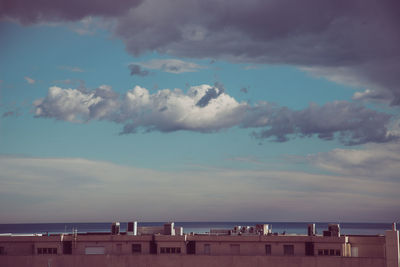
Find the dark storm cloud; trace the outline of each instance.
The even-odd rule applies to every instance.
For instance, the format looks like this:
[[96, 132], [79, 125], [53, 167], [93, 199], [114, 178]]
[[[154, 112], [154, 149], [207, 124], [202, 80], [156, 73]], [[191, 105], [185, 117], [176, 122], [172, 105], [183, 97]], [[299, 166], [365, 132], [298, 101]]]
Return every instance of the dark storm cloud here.
[[267, 63], [288, 64], [306, 68], [307, 71], [334, 81], [378, 91], [391, 96], [391, 105], [400, 105], [400, 49], [400, 30], [400, 1], [396, 0], [377, 1], [373, 0], [305, 0], [300, 3], [287, 0], [229, 0], [170, 0], [160, 1], [156, 0], [130, 1], [126, 0], [112, 1], [103, 0], [87, 1], [40, 0], [36, 1], [20, 0], [3, 0], [0, 4], [0, 16], [15, 18], [26, 24], [42, 21], [77, 20], [87, 16], [112, 17], [116, 23], [112, 32], [125, 42], [127, 50], [133, 54], [137, 54], [148, 51], [156, 51], [172, 55], [199, 58], [211, 58], [253, 63]]
[[131, 64], [128, 66], [130, 70], [130, 74], [133, 76], [138, 75], [136, 76], [141, 76], [143, 77], [149, 75], [149, 71], [145, 70], [142, 70], [141, 66], [136, 64]]
[[391, 120], [391, 115], [375, 111], [356, 104], [344, 101], [336, 101], [320, 106], [312, 103], [308, 108], [296, 111], [288, 108], [265, 104], [254, 108], [242, 127], [266, 127], [252, 134], [257, 138], [264, 139], [274, 138], [275, 142], [285, 142], [294, 137], [310, 137], [315, 135], [322, 140], [331, 140], [337, 137], [344, 145], [356, 145], [368, 143], [386, 143], [398, 139], [398, 136], [390, 134], [387, 126]]
[[37, 0], [33, 1], [29, 0], [0, 0], [0, 18], [8, 17], [17, 19], [24, 24], [29, 24], [48, 21], [70, 21], [79, 20], [87, 16], [115, 16], [120, 15], [131, 8], [136, 6], [142, 2], [142, 0], [119, 0], [115, 1], [103, 0], [81, 1], [82, 0]]
[[[400, 24], [400, 2], [396, 0], [381, 1], [309, 0], [296, 4], [291, 1], [274, 0], [264, 1], [260, 0], [238, 1], [208, 1], [190, 0], [162, 1], [148, 0], [135, 9], [131, 9], [129, 14], [120, 18], [114, 32], [123, 39], [129, 51], [135, 54], [150, 50], [155, 50], [179, 56], [221, 58], [236, 61], [259, 63], [279, 63], [308, 67], [310, 72], [315, 73], [337, 82], [352, 84], [355, 80], [359, 86], [392, 92], [394, 100], [400, 96], [398, 85], [400, 81], [400, 32], [398, 28]], [[398, 104], [395, 100], [392, 104]]]

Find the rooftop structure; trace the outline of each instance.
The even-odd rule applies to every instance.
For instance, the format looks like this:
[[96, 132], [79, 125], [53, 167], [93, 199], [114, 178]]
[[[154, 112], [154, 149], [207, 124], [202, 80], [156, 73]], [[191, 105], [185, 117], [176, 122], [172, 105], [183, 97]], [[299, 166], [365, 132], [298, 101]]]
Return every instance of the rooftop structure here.
[[33, 266], [86, 266], [112, 267], [143, 266], [257, 266], [301, 266], [326, 267], [330, 266], [399, 267], [399, 233], [394, 225], [392, 230], [385, 231], [385, 235], [341, 235], [339, 224], [331, 224], [320, 236], [316, 233], [314, 224], [308, 225], [308, 235], [300, 235], [285, 233], [272, 233], [270, 225], [266, 224], [261, 224], [253, 226], [236, 226], [232, 229], [212, 229], [206, 234], [183, 234], [183, 227], [176, 227], [172, 221], [161, 226], [143, 227], [138, 226], [137, 222], [129, 222], [126, 232], [120, 232], [120, 224], [117, 222], [112, 224], [110, 233], [90, 233], [82, 234], [75, 231], [71, 233], [43, 235], [17, 235], [9, 234], [0, 236], [0, 266], [4, 267]]

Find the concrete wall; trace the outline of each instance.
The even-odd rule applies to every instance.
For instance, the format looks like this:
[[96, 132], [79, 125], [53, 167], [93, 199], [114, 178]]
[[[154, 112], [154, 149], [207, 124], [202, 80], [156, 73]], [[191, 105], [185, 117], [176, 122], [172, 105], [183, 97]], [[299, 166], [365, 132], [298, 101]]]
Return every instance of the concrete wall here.
[[121, 256], [111, 255], [73, 255], [69, 256], [61, 255], [52, 256], [38, 255], [36, 256], [0, 256], [0, 267], [7, 267], [86, 267], [90, 266], [103, 267], [173, 267], [177, 266], [184, 267], [246, 267], [250, 266], [259, 267], [265, 266], [284, 267], [385, 267], [385, 260], [381, 258], [360, 258], [338, 257], [311, 257], [251, 256], [213, 256], [169, 255], [125, 255]]
[[[294, 245], [294, 256], [305, 256], [305, 243], [310, 242], [314, 243], [314, 255], [318, 255], [318, 249], [337, 249], [341, 251], [341, 256], [345, 255], [342, 251], [347, 238], [343, 236], [342, 237], [300, 236], [291, 235], [283, 236], [211, 236], [193, 235], [186, 238], [190, 240], [196, 241], [196, 254], [204, 255], [204, 244], [210, 244], [211, 251], [211, 255], [231, 255], [231, 244], [240, 244], [240, 255], [265, 255], [265, 245], [271, 245], [271, 255], [276, 256], [284, 256], [284, 245]], [[378, 253], [380, 257], [384, 257], [384, 253]]]
[[[89, 266], [104, 267], [165, 266], [186, 266], [190, 267], [203, 266], [211, 267], [238, 266], [258, 266], [337, 267], [341, 266], [358, 267], [388, 267], [386, 257], [388, 253], [388, 249], [393, 247], [393, 263], [390, 267], [397, 267], [395, 262], [398, 249], [398, 232], [392, 235], [392, 243], [386, 243], [389, 236], [349, 236], [333, 237], [288, 235], [282, 236], [224, 236], [202, 235], [169, 236], [165, 235], [141, 235], [137, 236], [121, 235], [98, 234], [78, 235], [75, 239], [74, 235], [59, 236], [0, 236], [0, 246], [5, 248], [5, 255], [0, 255], [0, 267], [39, 266], [56, 267], [85, 267]], [[317, 249], [340, 249], [343, 253], [339, 256], [318, 256]], [[105, 255], [85, 255], [85, 247], [105, 247]], [[53, 247], [57, 248], [58, 255], [36, 255], [39, 247], [49, 248]], [[186, 244], [190, 241], [196, 241], [196, 255], [186, 255]], [[159, 254], [162, 247], [181, 248], [181, 254]], [[305, 256], [305, 242], [314, 242], [315, 256]], [[358, 247], [358, 257], [341, 257], [349, 254], [344, 252], [346, 247]], [[63, 241], [72, 241], [72, 255], [63, 255]], [[294, 245], [294, 256], [284, 256], [284, 245]], [[157, 245], [158, 255], [150, 255], [150, 241], [155, 241]], [[132, 254], [132, 244], [141, 244], [141, 255]], [[210, 256], [204, 254], [204, 244], [210, 244], [211, 252]], [[265, 255], [265, 244], [271, 245], [272, 256]], [[232, 255], [232, 246], [239, 245], [239, 251], [236, 255]]]
[[399, 258], [400, 253], [399, 248], [400, 250], [399, 239], [399, 231], [393, 230], [391, 230], [384, 233], [386, 234], [385, 239], [386, 240], [385, 247], [386, 257], [387, 267], [399, 267], [400, 265], [400, 256]]
[[348, 239], [348, 243], [349, 241], [351, 248], [357, 247], [358, 249], [358, 257], [385, 257], [385, 237], [383, 236], [349, 236]]

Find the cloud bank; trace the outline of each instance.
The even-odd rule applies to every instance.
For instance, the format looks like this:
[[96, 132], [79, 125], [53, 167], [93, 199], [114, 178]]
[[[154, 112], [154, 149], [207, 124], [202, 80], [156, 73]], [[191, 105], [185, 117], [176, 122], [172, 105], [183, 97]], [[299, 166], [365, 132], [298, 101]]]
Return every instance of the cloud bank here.
[[132, 214], [140, 221], [188, 220], [239, 220], [243, 218], [252, 218], [256, 220], [265, 220], [288, 221], [295, 220], [338, 221], [394, 221], [399, 211], [398, 181], [387, 181], [363, 179], [351, 176], [319, 175], [302, 172], [271, 171], [263, 170], [256, 171], [206, 168], [183, 171], [157, 171], [77, 158], [39, 158], [0, 156], [0, 223], [33, 222], [70, 222], [78, 217], [82, 221], [126, 221], [132, 219]]
[[366, 145], [364, 149], [335, 149], [331, 151], [308, 156], [308, 161], [315, 166], [334, 173], [342, 175], [349, 175], [355, 177], [361, 177], [368, 178], [372, 180], [377, 180], [398, 181], [398, 175], [400, 172], [400, 143], [396, 143], [375, 145], [377, 144], [372, 144]]
[[398, 139], [398, 135], [389, 129], [392, 117], [388, 114], [376, 111], [354, 103], [343, 101], [337, 101], [320, 106], [316, 104], [312, 104], [304, 110], [294, 110], [266, 102], [260, 102], [254, 105], [244, 102], [239, 102], [225, 92], [223, 85], [217, 83], [213, 86], [209, 85], [192, 86], [186, 93], [179, 89], [163, 89], [152, 94], [145, 88], [137, 86], [127, 92], [121, 97], [108, 86], [103, 85], [94, 90], [72, 89], [64, 89], [54, 86], [49, 89], [47, 96], [34, 102], [35, 112], [36, 117], [52, 118], [72, 122], [87, 122], [91, 120], [107, 120], [124, 125], [121, 134], [135, 133], [140, 129], [147, 131], [171, 132], [183, 130], [207, 133], [235, 127], [254, 129], [253, 135], [257, 138], [284, 142], [296, 137], [308, 137], [315, 136], [324, 140], [331, 140], [336, 138], [346, 145], [353, 145], [369, 143], [385, 143]]

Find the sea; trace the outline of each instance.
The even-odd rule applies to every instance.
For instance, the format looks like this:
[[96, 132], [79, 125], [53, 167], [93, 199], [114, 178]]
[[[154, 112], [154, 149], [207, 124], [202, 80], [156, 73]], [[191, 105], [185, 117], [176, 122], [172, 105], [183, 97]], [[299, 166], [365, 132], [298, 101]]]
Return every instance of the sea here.
[[[72, 233], [75, 228], [78, 233], [103, 233], [110, 232], [112, 222], [105, 222], [101, 223], [97, 222], [84, 223], [81, 222], [77, 223], [33, 223], [11, 224], [0, 224], [0, 234], [49, 234]], [[234, 221], [230, 222], [175, 222], [175, 226], [182, 226], [185, 234], [194, 233], [208, 233], [212, 229], [231, 229], [235, 226], [254, 226], [257, 224], [268, 224], [272, 229], [272, 233], [301, 234], [307, 234], [307, 227], [310, 222], [253, 222]], [[392, 223], [371, 223], [339, 222], [341, 234], [354, 235], [383, 235], [385, 231], [392, 229]], [[316, 222], [316, 228], [317, 234], [322, 234], [322, 230], [327, 230], [328, 226], [331, 222]], [[165, 222], [138, 222], [138, 227], [143, 226], [162, 226]], [[120, 231], [125, 232], [127, 228], [127, 222], [120, 222]]]

